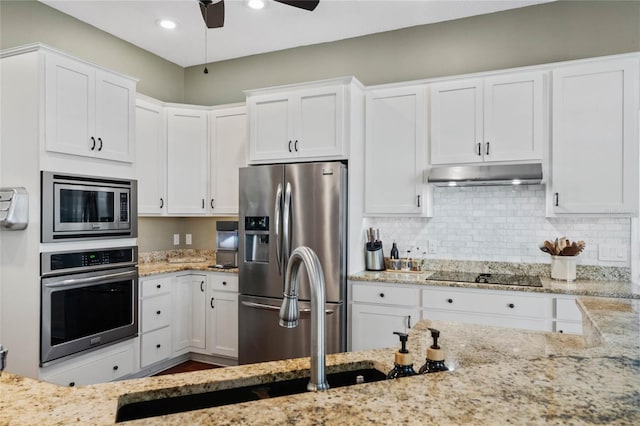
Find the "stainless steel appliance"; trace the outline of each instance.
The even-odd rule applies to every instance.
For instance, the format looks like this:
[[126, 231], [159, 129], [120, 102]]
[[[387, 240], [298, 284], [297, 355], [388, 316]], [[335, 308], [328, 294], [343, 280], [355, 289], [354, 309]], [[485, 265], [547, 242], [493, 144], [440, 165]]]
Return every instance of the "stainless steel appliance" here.
[[535, 276], [508, 274], [480, 273], [472, 272], [437, 271], [427, 278], [426, 280], [459, 282], [480, 283], [501, 285], [505, 285], [529, 287], [542, 287], [542, 283], [539, 277]]
[[225, 267], [237, 267], [238, 261], [238, 221], [216, 221], [216, 264]]
[[137, 237], [137, 181], [57, 173], [42, 171], [41, 176], [42, 209], [41, 242], [49, 242], [103, 238]]
[[308, 246], [317, 254], [324, 272], [326, 288], [326, 353], [343, 352], [346, 348], [347, 185], [347, 166], [339, 162], [327, 162], [257, 166], [240, 169], [239, 264], [239, 363], [243, 364], [296, 357], [309, 356], [310, 338], [310, 294], [307, 273], [300, 273], [299, 295], [301, 314], [299, 327], [291, 329], [280, 328], [278, 314], [284, 293], [284, 278], [290, 253], [298, 246]]
[[44, 366], [53, 361], [74, 354], [135, 337], [138, 333], [138, 286], [137, 247], [123, 247], [106, 249], [41, 253], [41, 330], [40, 365]]

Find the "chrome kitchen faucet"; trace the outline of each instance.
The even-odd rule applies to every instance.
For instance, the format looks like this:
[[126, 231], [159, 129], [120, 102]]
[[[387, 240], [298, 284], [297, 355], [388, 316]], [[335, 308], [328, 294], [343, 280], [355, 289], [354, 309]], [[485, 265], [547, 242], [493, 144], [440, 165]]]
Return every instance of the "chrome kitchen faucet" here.
[[322, 267], [316, 253], [308, 247], [297, 247], [292, 253], [289, 259], [285, 277], [285, 290], [282, 305], [279, 312], [280, 326], [287, 328], [293, 328], [297, 326], [299, 317], [298, 298], [298, 273], [301, 263], [305, 265], [309, 278], [311, 297], [311, 345], [310, 362], [311, 376], [306, 390], [313, 391], [321, 391], [329, 388], [325, 371], [325, 358], [326, 354], [325, 343], [325, 282]]

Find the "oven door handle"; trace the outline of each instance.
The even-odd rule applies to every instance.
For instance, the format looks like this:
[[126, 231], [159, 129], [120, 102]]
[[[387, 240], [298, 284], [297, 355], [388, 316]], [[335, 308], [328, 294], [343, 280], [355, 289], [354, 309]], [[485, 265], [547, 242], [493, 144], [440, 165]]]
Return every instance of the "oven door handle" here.
[[116, 278], [135, 277], [137, 276], [137, 270], [135, 271], [131, 271], [121, 272], [109, 274], [102, 274], [95, 276], [83, 278], [78, 278], [68, 279], [57, 282], [49, 283], [45, 284], [45, 287], [54, 288], [71, 286], [76, 285], [88, 284], [101, 281], [108, 280]]

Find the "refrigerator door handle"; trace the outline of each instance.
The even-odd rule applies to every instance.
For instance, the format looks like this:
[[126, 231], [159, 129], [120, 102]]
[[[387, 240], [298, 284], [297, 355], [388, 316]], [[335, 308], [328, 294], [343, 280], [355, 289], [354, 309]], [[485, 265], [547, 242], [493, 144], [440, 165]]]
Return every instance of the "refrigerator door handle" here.
[[291, 247], [290, 223], [291, 217], [291, 203], [292, 191], [290, 182], [286, 182], [284, 201], [283, 224], [283, 269], [286, 269], [288, 260], [290, 255]]
[[[258, 303], [252, 302], [242, 301], [241, 304], [248, 307], [268, 310], [279, 311], [281, 306], [276, 306]], [[305, 308], [307, 309], [301, 309], [298, 311], [302, 314], [303, 313], [310, 313], [312, 309]], [[325, 312], [326, 315], [330, 315], [334, 313], [334, 310], [326, 309]]]
[[282, 242], [280, 232], [281, 207], [282, 203], [282, 185], [278, 183], [277, 187], [275, 201], [275, 208], [274, 212], [275, 226], [276, 251], [276, 255], [279, 274], [282, 275], [282, 259], [281, 246]]

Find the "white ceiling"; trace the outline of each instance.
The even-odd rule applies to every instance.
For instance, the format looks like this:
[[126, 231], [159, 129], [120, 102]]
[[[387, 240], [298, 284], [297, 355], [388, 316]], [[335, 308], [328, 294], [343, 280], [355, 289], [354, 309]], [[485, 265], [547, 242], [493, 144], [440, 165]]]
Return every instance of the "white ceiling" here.
[[[265, 9], [257, 11], [245, 6], [244, 0], [225, 0], [225, 27], [207, 30], [201, 15], [197, 0], [41, 0], [39, 1], [183, 67], [205, 63], [205, 33], [207, 38], [206, 63], [295, 47], [332, 41], [402, 28], [489, 13], [547, 2], [551, 0], [321, 0], [315, 11], [311, 12], [271, 1]], [[178, 27], [172, 31], [160, 28], [156, 22], [162, 18], [170, 18], [178, 22]]]

